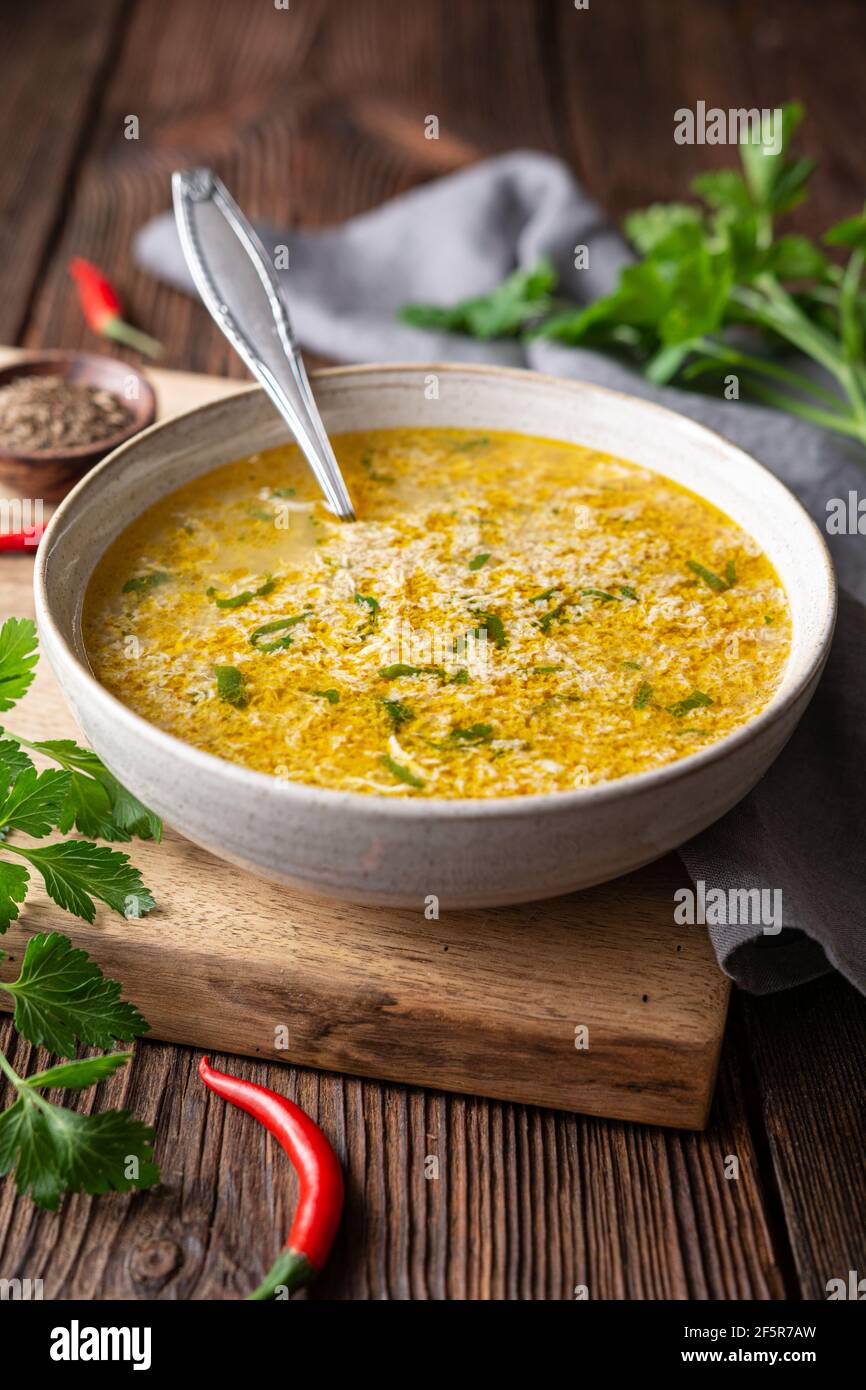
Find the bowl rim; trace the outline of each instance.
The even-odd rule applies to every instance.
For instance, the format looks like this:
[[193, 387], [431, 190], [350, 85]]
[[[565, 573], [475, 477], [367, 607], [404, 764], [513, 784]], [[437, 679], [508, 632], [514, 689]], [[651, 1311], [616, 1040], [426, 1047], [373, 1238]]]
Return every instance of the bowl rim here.
[[0, 388], [10, 384], [19, 376], [38, 375], [38, 371], [28, 370], [45, 365], [69, 365], [75, 362], [105, 366], [137, 379], [141, 391], [143, 407], [141, 414], [142, 424], [135, 417], [130, 425], [100, 440], [76, 446], [60, 446], [37, 450], [3, 450], [3, 456], [14, 461], [37, 466], [41, 464], [83, 462], [92, 457], [110, 454], [154, 426], [156, 410], [156, 392], [145, 374], [135, 366], [109, 354], [101, 354], [69, 349], [54, 349], [28, 353], [0, 366]]
[[197, 748], [138, 715], [101, 685], [68, 643], [52, 615], [46, 580], [47, 557], [53, 540], [81, 493], [98, 485], [102, 475], [144, 438], [196, 415], [229, 407], [234, 402], [265, 391], [254, 384], [138, 431], [83, 476], [63, 500], [50, 519], [37, 551], [34, 573], [34, 594], [38, 626], [47, 629], [64, 660], [70, 662], [91, 696], [111, 718], [173, 757], [183, 757], [190, 767], [221, 774], [229, 784], [328, 809], [350, 808], [391, 818], [469, 820], [494, 816], [511, 818], [540, 811], [564, 813], [580, 805], [597, 805], [686, 779], [747, 745], [783, 716], [816, 683], [827, 660], [835, 625], [838, 602], [836, 577], [826, 540], [798, 498], [771, 470], [715, 430], [654, 401], [594, 383], [526, 369], [475, 363], [404, 362], [350, 365], [320, 369], [310, 374], [313, 381], [392, 374], [463, 374], [512, 378], [516, 382], [542, 384], [575, 392], [601, 394], [659, 413], [676, 429], [684, 426], [717, 442], [762, 473], [789, 498], [817, 542], [826, 599], [820, 630], [803, 671], [783, 698], [776, 693], [755, 716], [714, 743], [671, 762], [594, 785], [567, 790], [480, 798], [465, 798], [385, 796], [316, 786], [258, 771]]

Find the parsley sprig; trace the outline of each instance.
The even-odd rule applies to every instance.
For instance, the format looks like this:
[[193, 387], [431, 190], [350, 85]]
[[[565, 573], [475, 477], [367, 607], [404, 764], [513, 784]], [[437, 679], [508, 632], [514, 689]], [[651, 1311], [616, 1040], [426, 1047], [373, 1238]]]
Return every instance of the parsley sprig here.
[[[758, 138], [740, 144], [741, 169], [716, 170], [697, 176], [691, 186], [701, 203], [673, 202], [635, 211], [625, 219], [625, 232], [641, 258], [621, 271], [615, 290], [583, 309], [554, 300], [555, 278], [548, 262], [514, 274], [490, 294], [447, 307], [408, 305], [400, 315], [415, 325], [490, 338], [530, 332], [566, 343], [623, 352], [640, 361], [647, 377], [658, 384], [735, 374], [742, 389], [759, 400], [866, 445], [866, 294], [862, 281], [866, 255], [866, 210], [828, 228], [820, 244], [800, 234], [777, 235], [776, 221], [804, 201], [815, 161], [790, 155], [792, 141], [805, 113], [799, 102], [785, 105], [764, 146]], [[823, 381], [795, 369], [780, 353], [795, 350], [823, 370]], [[824, 248], [847, 249], [847, 264], [837, 265]]]
[[[0, 1076], [12, 1086], [12, 1104], [0, 1114], [0, 1177], [14, 1170], [18, 1193], [30, 1193], [37, 1204], [55, 1211], [65, 1191], [97, 1193], [151, 1186], [159, 1177], [152, 1153], [153, 1131], [123, 1110], [81, 1115], [46, 1099], [47, 1089], [82, 1089], [110, 1076], [129, 1060], [129, 1052], [73, 1059], [78, 1044], [108, 1049], [148, 1031], [147, 1023], [133, 1005], [120, 999], [120, 984], [103, 976], [97, 965], [60, 932], [36, 934], [27, 943], [18, 979], [0, 986], [14, 1001], [14, 1025], [23, 1038], [66, 1060], [34, 1075], [22, 1077], [0, 1051]], [[55, 840], [46, 844], [19, 843], [18, 835], [36, 841], [59, 829], [64, 834], [74, 827], [85, 834], [116, 841], [161, 838], [161, 822], [116, 780], [95, 754], [70, 740], [31, 741], [0, 728], [0, 934], [17, 918], [29, 888], [31, 868], [39, 873], [52, 900], [67, 911], [93, 922], [97, 899], [129, 918], [152, 909], [154, 900], [128, 856], [85, 839]], [[30, 620], [10, 618], [0, 627], [0, 710], [7, 711], [30, 689], [38, 657], [35, 626]], [[38, 772], [29, 752], [59, 764]]]
[[[92, 751], [81, 748], [72, 740], [32, 741], [0, 728], [0, 935], [19, 915], [34, 868], [41, 877], [48, 895], [62, 908], [92, 923], [97, 899], [128, 918], [142, 916], [156, 904], [128, 856], [84, 838], [39, 845], [25, 844], [9, 838], [13, 833], [40, 839], [56, 829], [65, 834], [74, 827], [84, 835], [122, 842], [134, 837], [159, 840], [162, 823], [118, 782]], [[9, 710], [31, 685], [38, 656], [35, 626], [31, 620], [10, 618], [0, 628], [0, 711]], [[58, 767], [37, 771], [27, 749], [58, 763]]]
[[[14, 1170], [18, 1193], [30, 1193], [38, 1205], [55, 1211], [65, 1191], [82, 1191], [93, 1194], [150, 1187], [160, 1178], [152, 1153], [153, 1131], [125, 1111], [112, 1110], [95, 1114], [81, 1114], [49, 1101], [43, 1093], [48, 1089], [84, 1089], [108, 1077], [129, 1061], [131, 1052], [115, 1052], [63, 1062], [28, 1077], [21, 1076], [0, 1051], [0, 1075], [12, 1085], [13, 1103], [0, 1114], [0, 1177]], [[110, 1049], [118, 1041], [130, 1041], [148, 1030], [148, 1025], [132, 1004], [119, 1000], [120, 984], [104, 977], [98, 967], [59, 932], [35, 935], [28, 941], [18, 980], [0, 985], [15, 1000], [14, 1027], [26, 1040], [68, 1059], [79, 1042]]]

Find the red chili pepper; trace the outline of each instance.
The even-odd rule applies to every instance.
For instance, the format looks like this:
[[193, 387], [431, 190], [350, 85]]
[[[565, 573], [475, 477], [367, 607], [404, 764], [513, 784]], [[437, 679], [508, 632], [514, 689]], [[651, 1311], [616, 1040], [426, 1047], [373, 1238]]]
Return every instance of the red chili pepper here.
[[68, 269], [78, 288], [79, 300], [89, 325], [99, 334], [128, 345], [148, 356], [157, 357], [162, 354], [162, 346], [158, 341], [125, 322], [121, 315], [121, 303], [118, 295], [112, 284], [95, 265], [81, 257], [75, 257], [69, 263]]
[[45, 527], [39, 526], [31, 532], [24, 532], [4, 533], [0, 530], [0, 552], [35, 552]]
[[285, 1246], [262, 1283], [248, 1297], [251, 1301], [272, 1299], [278, 1287], [294, 1290], [308, 1283], [325, 1264], [341, 1219], [344, 1191], [342, 1172], [338, 1159], [323, 1132], [308, 1115], [287, 1098], [259, 1085], [215, 1071], [205, 1055], [199, 1065], [199, 1075], [206, 1085], [223, 1098], [248, 1112], [265, 1125], [284, 1149], [296, 1170], [300, 1187], [298, 1204]]

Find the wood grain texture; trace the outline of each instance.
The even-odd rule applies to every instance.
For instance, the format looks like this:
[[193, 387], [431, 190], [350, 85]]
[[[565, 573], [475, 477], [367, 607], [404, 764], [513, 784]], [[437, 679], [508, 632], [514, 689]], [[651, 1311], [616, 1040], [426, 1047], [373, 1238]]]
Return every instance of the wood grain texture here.
[[797, 990], [795, 1007], [788, 995], [757, 1000], [744, 997], [742, 1008], [774, 1173], [787, 1220], [793, 1260], [804, 1298], [825, 1299], [827, 1282], [835, 1277], [847, 1281], [850, 1270], [866, 1271], [866, 1103], [866, 1010], [862, 996], [836, 976]]
[[[63, 930], [123, 985], [150, 1022], [155, 1037], [238, 1053], [292, 1062], [597, 1114], [689, 1128], [704, 1126], [713, 1090], [729, 992], [704, 933], [687, 932], [673, 924], [673, 897], [685, 874], [674, 858], [592, 891], [520, 907], [444, 913], [439, 920], [426, 920], [422, 901], [415, 911], [315, 902], [236, 870], [168, 830], [162, 844], [135, 844], [134, 859], [159, 906], [149, 917], [133, 924], [102, 908], [92, 926], [70, 919]], [[47, 662], [41, 664], [15, 728], [27, 738], [76, 737], [78, 732]], [[15, 978], [28, 937], [56, 926], [57, 910], [39, 886], [33, 890], [18, 923], [7, 933], [0, 978]], [[0, 577], [0, 612], [31, 615], [30, 563], [24, 558]], [[576, 1029], [586, 1029], [587, 1045], [575, 1046]]]
[[[688, 1135], [249, 1062], [215, 1056], [215, 1063], [287, 1093], [321, 1122], [344, 1162], [348, 1197], [344, 1223], [329, 1266], [308, 1296], [318, 1299], [485, 1299], [572, 1300], [581, 1284], [593, 1299], [781, 1297], [784, 1289], [772, 1240], [762, 1214], [762, 1188], [748, 1127], [726, 1064], [710, 1135]], [[28, 1201], [14, 1200], [9, 1182], [0, 1191], [0, 1264], [4, 1277], [44, 1278], [46, 1298], [236, 1298], [256, 1284], [276, 1253], [296, 1199], [296, 1185], [283, 1156], [263, 1130], [239, 1112], [218, 1103], [198, 1081], [190, 1049], [138, 1044], [135, 1065], [100, 1088], [97, 1108], [121, 1104], [157, 1128], [160, 1188], [130, 1197], [69, 1198], [59, 1215], [37, 1211]], [[20, 1041], [10, 1058], [22, 1073], [44, 1063]], [[741, 1159], [740, 1181], [724, 1178], [726, 1155]], [[94, 1106], [90, 1094], [66, 1100], [83, 1109]], [[9, 1024], [0, 1023], [0, 1046], [9, 1046]]]
[[56, 251], [55, 238], [63, 218], [79, 155], [86, 146], [97, 112], [99, 87], [119, 44], [123, 0], [77, 0], [77, 4], [56, 6], [48, 0], [36, 0], [24, 5], [5, 5], [0, 8], [0, 49], [7, 58], [0, 90], [0, 119], [4, 156], [0, 163], [0, 341], [16, 341], [26, 321], [32, 295], [43, 267], [51, 262]]
[[[89, 335], [70, 296], [64, 266], [72, 251], [93, 255], [115, 275], [134, 316], [165, 341], [169, 366], [243, 374], [203, 310], [133, 268], [128, 239], [145, 218], [168, 206], [167, 174], [177, 163], [211, 162], [255, 215], [314, 227], [345, 217], [439, 172], [516, 144], [565, 155], [600, 205], [617, 217], [641, 202], [685, 196], [693, 172], [728, 162], [727, 150], [672, 145], [673, 109], [687, 101], [770, 103], [800, 95], [809, 107], [803, 145], [821, 160], [812, 200], [795, 219], [812, 232], [860, 207], [866, 183], [862, 70], [866, 17], [862, 0], [637, 0], [576, 11], [569, 0], [351, 0], [294, 0], [278, 31], [268, 5], [169, 0], [57, 4], [30, 0], [4, 10], [6, 66], [0, 108], [6, 139], [0, 184], [10, 251], [0, 261], [0, 334], [38, 345], [112, 350]], [[319, 1116], [347, 1163], [349, 1206], [334, 1260], [313, 1298], [569, 1298], [580, 1281], [597, 1297], [822, 1296], [829, 1269], [863, 1268], [856, 1114], [864, 1105], [858, 1057], [866, 1006], [840, 979], [818, 983], [800, 1036], [802, 991], [734, 1006], [709, 1130], [692, 1135], [243, 1061], [225, 1063], [288, 1091]], [[96, 1094], [99, 1106], [122, 1101], [157, 1125], [164, 1181], [159, 1191], [130, 1198], [73, 1199], [59, 1217], [41, 1214], [0, 1184], [0, 1275], [45, 1276], [48, 1297], [228, 1298], [254, 1285], [275, 1252], [295, 1194], [284, 1160], [242, 1114], [206, 1109], [190, 1049], [152, 1043], [138, 1048], [135, 1062]], [[97, 76], [55, 43], [72, 25], [97, 58], [106, 14], [119, 16], [103, 70]], [[143, 116], [139, 142], [123, 141], [122, 117]], [[423, 117], [440, 115], [441, 141], [423, 140]], [[438, 1181], [422, 1175], [427, 1153], [441, 1157]], [[740, 1158], [740, 1179], [724, 1178], [725, 1155]], [[0, 1045], [8, 1046], [12, 1027], [0, 1020]]]

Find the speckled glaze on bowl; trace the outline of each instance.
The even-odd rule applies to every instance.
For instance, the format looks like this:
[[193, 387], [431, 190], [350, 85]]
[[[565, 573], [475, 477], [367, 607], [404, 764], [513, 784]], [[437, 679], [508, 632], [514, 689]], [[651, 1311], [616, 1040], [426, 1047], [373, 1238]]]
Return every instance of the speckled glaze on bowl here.
[[390, 799], [306, 786], [245, 769], [183, 743], [146, 722], [105, 690], [90, 673], [81, 639], [81, 612], [87, 582], [101, 553], [141, 511], [189, 479], [235, 458], [284, 442], [287, 430], [257, 387], [150, 428], [111, 455], [76, 487], [53, 517], [38, 552], [34, 589], [41, 643], [87, 740], [116, 775], [178, 831], [222, 858], [306, 891], [360, 902], [419, 906], [433, 893], [444, 906], [491, 906], [562, 894], [626, 873], [673, 849], [723, 815], [750, 790], [786, 744], [813, 693], [829, 651], [837, 600], [832, 567], [821, 534], [788, 489], [746, 454], [696, 423], [652, 404], [593, 386], [507, 369], [432, 364], [338, 369], [318, 374], [314, 387], [328, 431], [411, 426], [505, 429], [586, 444], [637, 462], [693, 489], [726, 512], [753, 536], [772, 561], [787, 591], [793, 616], [792, 649], [779, 689], [761, 713], [724, 739], [671, 765], [581, 790], [487, 800]]

